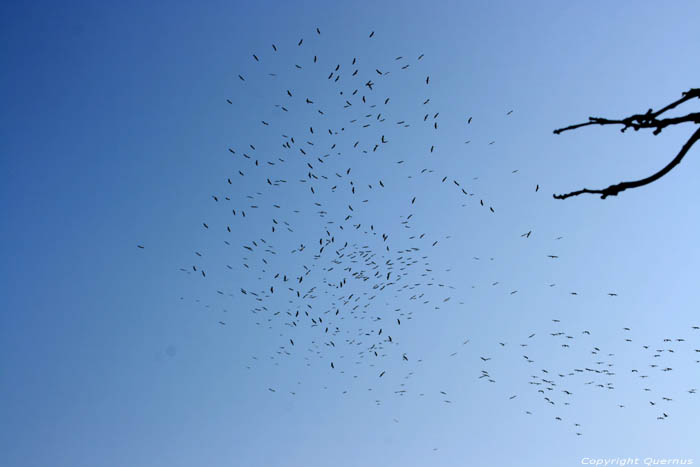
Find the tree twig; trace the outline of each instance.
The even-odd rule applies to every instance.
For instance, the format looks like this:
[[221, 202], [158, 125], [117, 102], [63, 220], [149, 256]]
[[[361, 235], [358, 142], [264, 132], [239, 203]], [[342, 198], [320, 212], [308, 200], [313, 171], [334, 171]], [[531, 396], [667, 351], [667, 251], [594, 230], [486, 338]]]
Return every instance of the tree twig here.
[[552, 195], [556, 199], [564, 199], [586, 193], [593, 194], [601, 194], [601, 199], [605, 199], [608, 196], [616, 196], [621, 192], [627, 189], [636, 188], [652, 183], [665, 175], [672, 170], [675, 166], [679, 164], [693, 144], [700, 139], [700, 128], [698, 128], [684, 145], [676, 157], [668, 164], [663, 168], [654, 174], [650, 176], [640, 180], [629, 182], [622, 182], [618, 184], [610, 186], [604, 189], [591, 190], [586, 188], [576, 191], [561, 195]]
[[[654, 128], [653, 134], [657, 135], [668, 126], [683, 123], [691, 123], [700, 124], [700, 112], [690, 113], [684, 116], [658, 119], [660, 115], [693, 98], [700, 98], [700, 88], [694, 88], [682, 94], [681, 98], [654, 112], [651, 108], [644, 114], [638, 114], [622, 119], [615, 120], [598, 117], [589, 117], [589, 121], [554, 130], [555, 134], [591, 125], [623, 125], [622, 132], [631, 127], [636, 131], [645, 128]], [[680, 163], [694, 143], [700, 139], [700, 127], [686, 142], [676, 157], [663, 168], [650, 176], [640, 180], [629, 182], [624, 182], [601, 189], [590, 190], [585, 188], [580, 190], [561, 195], [552, 195], [556, 199], [563, 199], [584, 194], [600, 194], [602, 200], [609, 196], [616, 196], [624, 190], [643, 186], [652, 183], [665, 175]]]

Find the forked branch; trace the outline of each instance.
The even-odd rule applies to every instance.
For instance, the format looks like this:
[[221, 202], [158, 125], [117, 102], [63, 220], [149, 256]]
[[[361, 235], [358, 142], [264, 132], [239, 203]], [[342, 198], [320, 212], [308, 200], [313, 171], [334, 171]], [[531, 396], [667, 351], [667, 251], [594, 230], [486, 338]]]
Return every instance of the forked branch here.
[[[700, 88], [696, 88], [683, 93], [682, 97], [657, 111], [650, 109], [644, 114], [636, 114], [623, 119], [614, 120], [597, 117], [590, 117], [588, 122], [573, 125], [553, 131], [556, 134], [590, 125], [622, 125], [622, 133], [630, 127], [635, 130], [653, 128], [653, 134], [657, 135], [668, 126], [684, 123], [691, 123], [700, 124], [700, 112], [690, 113], [682, 117], [658, 118], [664, 113], [675, 108], [681, 104], [694, 98], [700, 98]], [[584, 189], [560, 195], [552, 195], [557, 199], [564, 199], [586, 193], [593, 194], [600, 194], [602, 200], [609, 196], [616, 196], [621, 192], [627, 189], [636, 188], [652, 183], [665, 175], [681, 162], [694, 143], [700, 139], [700, 128], [698, 128], [686, 142], [673, 160], [659, 171], [643, 179], [629, 182], [622, 182], [603, 189]]]

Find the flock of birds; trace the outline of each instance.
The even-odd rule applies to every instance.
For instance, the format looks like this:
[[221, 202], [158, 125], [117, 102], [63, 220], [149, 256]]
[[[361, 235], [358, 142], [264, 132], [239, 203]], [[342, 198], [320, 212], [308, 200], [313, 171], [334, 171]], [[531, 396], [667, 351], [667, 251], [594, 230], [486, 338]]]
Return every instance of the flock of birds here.
[[[308, 46], [323, 44], [320, 28], [313, 32], [315, 41], [302, 39], [291, 45], [267, 45], [268, 51], [251, 53], [246, 73], [235, 73], [236, 92], [224, 102], [237, 112], [238, 142], [227, 150], [226, 167], [201, 226], [207, 242], [180, 271], [195, 280], [213, 281], [217, 298], [239, 310], [247, 306], [255, 325], [273, 332], [277, 340], [268, 357], [277, 365], [301, 358], [307, 367], [316, 365], [353, 379], [369, 376], [396, 386], [393, 395], [407, 398], [411, 392], [408, 382], [422, 361], [401, 348], [401, 332], [422, 310], [439, 311], [443, 307], [464, 304], [452, 296], [462, 291], [443, 277], [451, 271], [432, 263], [433, 255], [451, 236], [424, 229], [417, 219], [433, 206], [449, 204], [474, 212], [475, 216], [497, 216], [497, 209], [483, 196], [474, 191], [478, 178], [467, 181], [453, 173], [442, 173], [430, 168], [430, 158], [438, 156], [438, 142], [443, 140], [440, 111], [431, 101], [434, 83], [424, 68], [424, 55], [392, 57], [380, 64], [367, 64], [359, 57], [348, 56], [334, 62]], [[521, 391], [508, 395], [510, 401], [531, 396], [552, 411], [555, 422], [569, 423], [574, 434], [582, 436], [581, 424], [556, 411], [571, 404], [582, 390], [615, 391], [617, 381], [638, 382], [659, 422], [667, 420], [678, 395], [655, 392], [651, 382], [672, 374], [674, 362], [690, 354], [700, 364], [700, 328], [692, 327], [689, 336], [666, 338], [657, 343], [637, 343], [628, 327], [620, 331], [625, 343], [644, 352], [647, 366], [629, 367], [593, 339], [589, 329], [566, 329], [559, 319], [553, 319], [549, 329], [526, 333], [518, 343], [496, 342], [492, 354], [472, 356], [481, 366], [473, 380], [496, 385], [500, 378], [492, 360], [515, 358], [532, 373]], [[589, 358], [560, 368], [539, 362], [556, 349], [575, 348], [584, 350]], [[413, 184], [430, 187], [431, 199], [423, 199], [408, 192]], [[208, 253], [215, 242], [221, 242], [233, 252], [225, 258]], [[401, 378], [387, 382], [397, 362], [406, 366]], [[442, 389], [435, 400], [446, 405], [457, 401]], [[223, 329], [230, 323], [225, 306], [216, 320]], [[245, 231], [251, 237], [243, 244], [233, 244], [231, 240]], [[271, 393], [296, 395], [296, 389], [267, 388]], [[246, 285], [230, 291], [220, 284], [236, 281]], [[470, 129], [474, 117], [465, 115], [461, 126]], [[364, 49], [377, 40], [373, 31], [365, 39]], [[250, 368], [264, 357], [252, 356], [246, 367]], [[401, 92], [392, 92], [400, 80], [407, 82]], [[260, 113], [249, 126], [254, 104]], [[534, 231], [530, 230], [519, 235], [526, 241]], [[697, 390], [688, 387], [683, 392], [691, 397]], [[418, 97], [405, 90], [424, 90]], [[559, 256], [550, 254], [545, 261], [557, 261]], [[536, 342], [550, 350], [533, 349]], [[461, 145], [471, 141], [459, 135]], [[487, 137], [484, 147], [496, 143]], [[524, 414], [531, 415], [535, 409], [528, 407]], [[494, 261], [475, 256], [474, 261]], [[502, 293], [516, 295], [517, 288]], [[616, 292], [604, 292], [614, 300]], [[514, 111], [504, 110], [504, 119]], [[432, 219], [426, 224], [439, 227]]]

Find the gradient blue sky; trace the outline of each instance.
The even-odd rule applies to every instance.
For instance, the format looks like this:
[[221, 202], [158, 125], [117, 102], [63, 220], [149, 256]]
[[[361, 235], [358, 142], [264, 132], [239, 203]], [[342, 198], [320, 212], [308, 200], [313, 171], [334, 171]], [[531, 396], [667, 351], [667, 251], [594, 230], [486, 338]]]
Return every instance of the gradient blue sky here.
[[[344, 466], [579, 465], [581, 457], [699, 458], [700, 400], [683, 392], [700, 384], [692, 349], [699, 348], [698, 283], [700, 212], [697, 202], [698, 147], [674, 172], [653, 185], [604, 201], [592, 196], [555, 202], [550, 193], [606, 185], [651, 173], [666, 163], [690, 134], [690, 128], [670, 128], [659, 136], [594, 127], [555, 137], [551, 130], [595, 115], [620, 116], [665, 104], [699, 83], [700, 3], [694, 2], [77, 2], [4, 2], [0, 8], [0, 93], [0, 210], [0, 466]], [[210, 195], [220, 193], [234, 167], [225, 148], [270, 142], [259, 120], [270, 115], [279, 96], [251, 77], [244, 88], [236, 77], [262, 74], [250, 54], [258, 53], [267, 67], [273, 41], [288, 65], [316, 53], [327, 66], [356, 55], [369, 64], [425, 54], [412, 79], [396, 79], [392, 100], [422, 99], [424, 75], [431, 75], [432, 108], [441, 111], [441, 140], [423, 132], [391, 143], [389, 161], [404, 158], [464, 181], [496, 208], [496, 216], [470, 205], [437, 184], [406, 178], [389, 163], [353, 164], [353, 169], [363, 180], [379, 169], [396, 188], [362, 214], [378, 223], [418, 196], [416, 226], [441, 241], [429, 259], [440, 278], [454, 286], [452, 302], [438, 310], [415, 308], [412, 323], [402, 327], [402, 350], [424, 362], [412, 365], [411, 396], [395, 397], [403, 362], [387, 363], [387, 379], [377, 382], [377, 368], [361, 368], [356, 382], [332, 372], [325, 361], [307, 367], [302, 355], [282, 361], [268, 358], [287, 340], [284, 329], [257, 327], [248, 302], [216, 295], [217, 288], [232, 292], [257, 281], [219, 241], [203, 231], [201, 222], [217, 224], [220, 214]], [[591, 344], [616, 354], [619, 373], [615, 391], [599, 392], [575, 385], [576, 403], [560, 413], [544, 406], [526, 383], [531, 373], [516, 348], [499, 349], [499, 340], [514, 347], [533, 331], [542, 336], [527, 351], [546, 361], [537, 367], [570, 369], [587, 363]], [[663, 337], [688, 339], [676, 350], [673, 375], [652, 381], [657, 394], [673, 395], [669, 419], [659, 424], [630, 368], [650, 363], [640, 344], [661, 345]], [[228, 238], [236, 247], [269, 232], [269, 220], [253, 216]], [[580, 338], [581, 329], [591, 329], [590, 341], [566, 353], [543, 336], [560, 328]], [[208, 282], [177, 270], [193, 263], [193, 251], [204, 251], [211, 262]], [[480, 355], [491, 355], [496, 385], [479, 382]], [[297, 185], [285, 193], [288, 205], [308, 207], [311, 197]], [[269, 68], [287, 80], [274, 91], [306, 85], [288, 68]], [[229, 193], [240, 198], [258, 188], [250, 176]], [[296, 231], [316, 242], [318, 225], [304, 221]], [[278, 258], [280, 268], [299, 268], [293, 255]], [[392, 237], [401, 235], [400, 224], [386, 225]], [[443, 405], [439, 390], [448, 392], [454, 404]], [[633, 344], [625, 343], [624, 326], [632, 328]], [[573, 422], [581, 423], [584, 436], [574, 436]], [[431, 143], [439, 146], [434, 157], [425, 155]], [[227, 327], [217, 325], [225, 307]], [[237, 265], [225, 276], [222, 265]]]

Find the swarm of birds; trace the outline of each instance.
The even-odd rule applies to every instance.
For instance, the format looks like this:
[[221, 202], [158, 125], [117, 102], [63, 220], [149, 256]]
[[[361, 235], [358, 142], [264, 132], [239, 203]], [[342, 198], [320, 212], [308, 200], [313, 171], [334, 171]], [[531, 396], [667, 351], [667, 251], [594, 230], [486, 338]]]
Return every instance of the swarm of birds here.
[[[224, 152], [230, 169], [219, 176], [208, 202], [213, 203], [200, 227], [206, 241], [179, 270], [194, 280], [229, 284], [228, 290], [213, 284], [215, 294], [237, 310], [236, 320], [244, 309], [258, 326], [274, 334], [269, 357], [274, 363], [300, 357], [308, 367], [316, 365], [339, 376], [359, 378], [358, 366], [368, 367], [377, 384], [394, 385], [397, 398], [413, 395], [407, 383], [423, 360], [401, 349], [402, 332], [421, 311], [440, 311], [441, 307], [464, 304], [455, 295], [463, 291], [444, 278], [451, 271], [434, 265], [431, 258], [451, 236], [424, 228], [419, 220], [435, 203], [455, 205], [475, 216], [497, 216], [497, 209], [475, 189], [477, 177], [464, 177], [431, 169], [431, 157], [438, 157], [442, 131], [439, 108], [430, 100], [436, 80], [426, 71], [424, 54], [388, 57], [382, 62], [366, 63], [361, 56], [326, 57], [313, 49], [321, 43], [321, 29], [315, 29], [312, 40], [266, 46], [267, 51], [251, 52], [252, 70], [245, 74], [233, 73], [233, 93], [221, 101], [235, 111], [236, 125], [258, 125], [254, 132], [247, 127]], [[635, 384], [646, 394], [656, 420], [667, 420], [678, 394], [658, 393], [651, 383], [672, 376], [674, 363], [691, 352], [700, 364], [700, 351], [689, 343], [700, 336], [699, 327], [693, 327], [694, 335], [638, 345], [629, 327], [620, 331], [625, 343], [638, 347], [651, 364], [627, 367], [586, 329], [565, 329], [560, 319], [553, 319], [546, 331], [532, 330], [517, 343], [498, 342], [490, 355], [470, 355], [471, 363], [482, 366], [474, 375], [475, 383], [496, 384], [499, 379], [494, 363], [514, 358], [531, 373], [516, 394], [513, 387], [505, 388], [507, 400], [528, 416], [539, 402], [556, 423], [569, 423], [576, 436], [583, 435], [580, 424], [564, 414], [582, 392], [615, 391], [619, 384]], [[554, 349], [580, 356], [579, 348], [589, 357], [562, 368], [545, 362]], [[430, 188], [435, 198], [426, 200], [409, 192], [415, 182]], [[231, 254], [225, 258], [209, 256], [210, 245], [223, 243]], [[455, 395], [442, 390], [434, 392], [438, 403], [455, 404]], [[386, 362], [393, 359], [403, 365], [404, 373], [392, 376]], [[473, 116], [466, 114], [460, 124], [470, 141]], [[224, 328], [229, 320], [226, 307], [211, 322]], [[423, 90], [419, 95], [391, 92], [400, 85]], [[499, 280], [488, 284], [506, 295], [516, 295], [519, 290], [498, 288]], [[230, 240], [243, 231], [251, 235], [243, 245]], [[542, 253], [542, 261], [564, 261], [551, 251]], [[359, 49], [370, 47], [377, 39], [372, 31]], [[269, 393], [293, 395], [297, 392], [268, 387]], [[524, 243], [537, 233], [530, 229], [519, 235]], [[409, 154], [401, 142], [418, 141]], [[258, 98], [260, 107], [239, 104]], [[496, 142], [488, 137], [482, 142], [485, 148]], [[697, 391], [690, 387], [682, 392], [692, 397]], [[540, 184], [532, 187], [533, 196], [540, 191]], [[618, 408], [628, 407], [627, 401], [619, 401]], [[618, 294], [604, 291], [613, 301]], [[260, 358], [252, 356], [248, 368]], [[412, 304], [408, 310], [396, 304]], [[504, 109], [504, 118], [514, 113]]]

